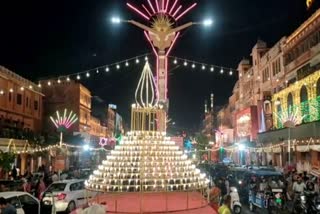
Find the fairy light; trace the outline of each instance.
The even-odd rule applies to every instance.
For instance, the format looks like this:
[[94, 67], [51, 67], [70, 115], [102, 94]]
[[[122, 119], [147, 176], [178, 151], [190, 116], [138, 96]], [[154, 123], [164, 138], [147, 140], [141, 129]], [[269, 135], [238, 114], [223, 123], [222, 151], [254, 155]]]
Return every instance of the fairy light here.
[[125, 66], [128, 67], [129, 65], [128, 61], [126, 61]]
[[58, 82], [59, 85], [61, 82], [61, 80], [59, 78], [57, 82]]
[[202, 65], [202, 70], [205, 70], [206, 69], [205, 65]]
[[109, 67], [106, 67], [105, 71], [108, 72], [110, 71]]
[[78, 80], [82, 79], [81, 78], [79, 74], [76, 76], [77, 81]]
[[20, 90], [23, 91], [24, 91], [24, 87], [21, 87]]
[[96, 73], [99, 74], [99, 69], [98, 70], [97, 68]]
[[135, 64], [139, 64], [140, 60], [137, 58], [135, 62], [137, 63]]
[[221, 68], [220, 73], [223, 74], [224, 72], [223, 68]]
[[88, 71], [86, 74], [87, 79], [88, 78], [90, 77], [90, 73]]
[[186, 60], [184, 63], [184, 66], [187, 66], [188, 64]]
[[117, 63], [116, 67], [119, 71], [120, 68], [120, 65], [118, 64]]
[[67, 77], [66, 80], [68, 82], [70, 82], [70, 77]]
[[197, 66], [194, 64], [192, 64], [192, 68], [195, 68]]

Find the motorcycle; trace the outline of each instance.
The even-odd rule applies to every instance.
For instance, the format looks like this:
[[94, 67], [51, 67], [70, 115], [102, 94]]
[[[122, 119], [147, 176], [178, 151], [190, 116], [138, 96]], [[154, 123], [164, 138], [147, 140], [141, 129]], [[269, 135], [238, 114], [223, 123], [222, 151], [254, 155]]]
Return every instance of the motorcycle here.
[[293, 213], [296, 214], [300, 213], [303, 214], [320, 214], [320, 199], [315, 193], [307, 191], [302, 192], [304, 193], [298, 195], [293, 209]]
[[279, 213], [283, 209], [283, 205], [284, 199], [283, 190], [281, 189], [272, 189], [272, 191], [267, 193], [266, 194], [265, 198], [266, 198], [265, 204], [266, 203], [265, 207], [268, 209], [268, 213], [270, 214], [275, 213]]
[[239, 194], [237, 188], [233, 187], [230, 187], [231, 204], [231, 208], [233, 212], [233, 213], [238, 214], [240, 214], [242, 209], [242, 204], [241, 206]]

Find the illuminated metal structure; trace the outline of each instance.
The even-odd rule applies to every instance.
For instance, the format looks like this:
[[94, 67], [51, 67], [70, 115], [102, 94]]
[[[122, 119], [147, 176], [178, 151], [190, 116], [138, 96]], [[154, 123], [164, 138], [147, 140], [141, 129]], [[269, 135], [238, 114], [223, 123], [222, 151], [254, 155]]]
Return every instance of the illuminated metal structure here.
[[[167, 94], [168, 72], [168, 57], [179, 36], [181, 31], [197, 23], [193, 22], [189, 22], [180, 26], [176, 26], [177, 21], [179, 20], [197, 5], [197, 2], [182, 10], [184, 6], [178, 4], [178, 0], [171, 1], [169, 0], [147, 0], [148, 5], [141, 4], [142, 10], [127, 2], [127, 6], [138, 14], [147, 21], [150, 26], [145, 25], [133, 20], [126, 21], [144, 30], [144, 34], [151, 46], [156, 57], [157, 65], [157, 77], [156, 81], [159, 92], [158, 96], [159, 98], [159, 103], [163, 105], [165, 112], [167, 112], [169, 104]], [[166, 127], [166, 117], [158, 118], [158, 126], [162, 127]], [[202, 23], [205, 25], [210, 25], [212, 21], [207, 20]], [[112, 20], [116, 21], [120, 22], [120, 20]]]
[[[108, 211], [116, 213], [124, 211], [127, 213], [143, 213], [168, 212], [182, 210], [196, 209], [206, 207], [207, 203], [203, 196], [207, 189], [209, 182], [206, 177], [188, 158], [170, 138], [166, 136], [165, 130], [160, 131], [154, 126], [158, 114], [163, 112], [162, 105], [158, 103], [157, 88], [148, 62], [146, 62], [135, 93], [135, 97], [136, 103], [132, 105], [131, 120], [131, 131], [120, 142], [111, 153], [93, 173], [86, 182], [86, 188], [91, 191], [96, 191], [106, 193], [98, 197], [100, 201], [105, 200], [108, 205], [116, 203], [116, 206], [110, 206]], [[169, 204], [171, 200], [174, 204], [177, 197], [182, 198], [187, 201], [185, 206], [172, 208]], [[129, 201], [135, 206], [127, 206]], [[191, 200], [189, 200], [189, 195], [193, 195]], [[199, 213], [208, 213], [199, 211]]]

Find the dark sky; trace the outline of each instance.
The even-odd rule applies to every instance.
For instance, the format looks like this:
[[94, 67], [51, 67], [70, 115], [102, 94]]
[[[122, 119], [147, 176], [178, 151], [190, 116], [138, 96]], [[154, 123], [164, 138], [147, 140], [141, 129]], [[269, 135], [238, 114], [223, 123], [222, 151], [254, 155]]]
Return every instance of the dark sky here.
[[[38, 1], [34, 0], [24, 1], [13, 0], [0, 2], [0, 64], [21, 75], [32, 80], [36, 80], [40, 77], [69, 74], [111, 63], [151, 51], [143, 36], [141, 31], [130, 25], [113, 26], [108, 22], [113, 14], [128, 19], [132, 18], [143, 21], [125, 6], [126, 0], [74, 0]], [[244, 57], [248, 57], [253, 46], [259, 37], [271, 45], [278, 41], [283, 36], [288, 35], [311, 13], [306, 11], [305, 0], [199, 0], [197, 8], [180, 22], [200, 21], [205, 17], [212, 17], [215, 21], [215, 25], [209, 30], [199, 26], [191, 28], [184, 32], [171, 55], [207, 63], [236, 68], [240, 60]], [[169, 80], [170, 115], [179, 127], [193, 128], [199, 126], [203, 108], [204, 100], [209, 98], [211, 92], [215, 92], [217, 105], [225, 104], [232, 91], [236, 78], [200, 71], [193, 71], [182, 67], [171, 72]], [[142, 65], [89, 78], [84, 84], [92, 91], [93, 95], [98, 95], [109, 103], [116, 103], [119, 107], [119, 111], [128, 119], [130, 105], [133, 101], [134, 91]], [[189, 0], [179, 0], [187, 5], [194, 2]], [[127, 0], [134, 3], [144, 0]]]

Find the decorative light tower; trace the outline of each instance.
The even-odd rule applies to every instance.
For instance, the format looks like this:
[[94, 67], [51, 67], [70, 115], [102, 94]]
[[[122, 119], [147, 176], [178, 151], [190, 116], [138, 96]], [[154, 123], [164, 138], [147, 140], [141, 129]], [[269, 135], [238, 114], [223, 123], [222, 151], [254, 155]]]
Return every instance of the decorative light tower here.
[[63, 141], [63, 132], [64, 132], [72, 126], [78, 119], [76, 115], [71, 110], [68, 115], [67, 113], [67, 109], [65, 109], [64, 112], [63, 116], [60, 116], [60, 115], [59, 111], [56, 111], [56, 116], [55, 120], [52, 116], [50, 118], [53, 123], [57, 129], [58, 132], [60, 132], [60, 141], [59, 143], [61, 148]]
[[[201, 24], [208, 26], [212, 24], [212, 20], [206, 20], [202, 23], [190, 22], [176, 27], [178, 21], [198, 4], [194, 3], [182, 11], [183, 6], [178, 4], [178, 0], [171, 1], [169, 0], [153, 0], [155, 1], [148, 0], [148, 5], [142, 4], [142, 10], [127, 2], [128, 7], [137, 13], [148, 22], [148, 26], [133, 20], [124, 21], [134, 25], [145, 31], [144, 34], [151, 46], [156, 57], [157, 65], [156, 71], [157, 75], [156, 81], [159, 92], [158, 96], [160, 105], [161, 103], [164, 107], [164, 111], [167, 112], [169, 103], [167, 95], [168, 71], [168, 57], [179, 36], [181, 31], [195, 24]], [[166, 127], [166, 116], [157, 119], [157, 123], [159, 127]], [[112, 18], [112, 22], [117, 23], [121, 22], [122, 20], [118, 18]]]
[[[102, 162], [85, 183], [87, 190], [97, 192], [103, 192], [99, 196], [99, 201], [108, 204], [109, 212], [118, 213], [169, 213], [176, 211], [198, 210], [198, 212], [203, 214], [212, 213], [212, 209], [205, 211], [201, 209], [207, 205], [207, 202], [203, 196], [206, 193], [209, 181], [204, 174], [200, 172], [192, 162], [166, 134], [165, 130], [160, 130], [155, 126], [156, 116], [163, 113], [162, 109], [162, 105], [158, 103], [157, 89], [153, 75], [148, 62], [146, 62], [135, 92], [135, 104], [132, 105], [131, 118], [131, 132], [128, 132], [107, 158]], [[110, 204], [116, 204], [114, 207]]]

